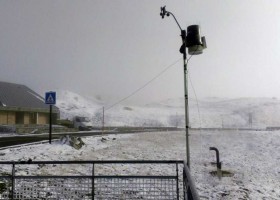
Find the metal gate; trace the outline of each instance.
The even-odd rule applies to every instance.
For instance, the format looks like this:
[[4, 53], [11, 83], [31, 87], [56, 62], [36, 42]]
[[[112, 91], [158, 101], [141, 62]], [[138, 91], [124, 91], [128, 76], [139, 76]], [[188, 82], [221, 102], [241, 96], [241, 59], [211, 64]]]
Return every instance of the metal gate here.
[[198, 196], [186, 164], [182, 161], [117, 161], [42, 161], [10, 162], [0, 162], [0, 199], [27, 200], [39, 199], [42, 200], [49, 200], [53, 199], [66, 200], [75, 199], [79, 200], [83, 199], [88, 200], [122, 200], [149, 199], [167, 200], [192, 199], [197, 200]]

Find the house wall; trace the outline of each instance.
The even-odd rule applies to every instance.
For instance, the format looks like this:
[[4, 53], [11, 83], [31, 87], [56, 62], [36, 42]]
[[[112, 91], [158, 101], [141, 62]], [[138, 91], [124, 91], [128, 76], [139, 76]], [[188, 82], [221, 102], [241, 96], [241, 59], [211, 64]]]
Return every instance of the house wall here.
[[15, 121], [16, 124], [24, 124], [24, 112], [16, 112], [15, 117], [16, 120]]
[[[8, 125], [23, 124], [27, 125], [30, 124], [40, 124], [40, 125], [49, 123], [49, 113], [45, 113], [29, 112], [22, 112], [6, 111], [0, 110], [0, 125], [5, 125], [10, 124]], [[58, 118], [58, 114], [57, 113], [53, 113], [53, 124], [55, 124]]]
[[37, 124], [48, 124], [49, 122], [49, 114], [47, 113], [38, 113]]
[[7, 112], [3, 111], [1, 112], [0, 113], [0, 124], [7, 124]]
[[16, 124], [16, 112], [12, 111], [0, 111], [0, 124], [5, 125], [9, 124], [10, 125]]
[[7, 115], [7, 124], [15, 124], [16, 120], [16, 113], [12, 111], [8, 111], [10, 112], [7, 112], [6, 117]]
[[30, 113], [24, 113], [24, 124], [31, 124], [30, 119]]
[[34, 113], [29, 113], [29, 124], [37, 124], [37, 113], [33, 112]]

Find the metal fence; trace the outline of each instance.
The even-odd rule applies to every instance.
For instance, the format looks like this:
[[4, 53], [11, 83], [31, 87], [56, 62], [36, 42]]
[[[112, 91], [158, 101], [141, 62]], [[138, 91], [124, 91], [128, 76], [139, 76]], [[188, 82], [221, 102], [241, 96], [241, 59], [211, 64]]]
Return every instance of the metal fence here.
[[66, 200], [75, 199], [79, 200], [83, 199], [88, 200], [134, 200], [138, 199], [179, 200], [195, 200], [199, 199], [195, 186], [192, 180], [187, 165], [182, 161], [32, 161], [24, 162], [0, 162], [0, 199], [25, 200], [34, 200], [32, 199], [49, 200], [53, 199]]

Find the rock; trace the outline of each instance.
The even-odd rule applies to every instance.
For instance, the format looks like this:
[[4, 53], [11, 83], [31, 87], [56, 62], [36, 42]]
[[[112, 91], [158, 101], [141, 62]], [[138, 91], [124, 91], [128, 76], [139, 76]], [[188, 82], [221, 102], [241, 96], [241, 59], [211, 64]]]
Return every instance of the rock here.
[[67, 134], [67, 136], [62, 136], [64, 137], [60, 138], [60, 143], [62, 144], [66, 144], [73, 147], [74, 148], [78, 150], [82, 148], [82, 146], [86, 145], [85, 144], [80, 137], [78, 137], [70, 136], [70, 138]]

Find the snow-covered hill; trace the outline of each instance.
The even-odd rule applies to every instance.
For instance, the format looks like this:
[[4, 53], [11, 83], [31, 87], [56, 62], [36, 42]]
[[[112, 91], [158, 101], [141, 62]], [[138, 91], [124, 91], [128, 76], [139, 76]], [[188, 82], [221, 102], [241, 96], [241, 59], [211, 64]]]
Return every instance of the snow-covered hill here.
[[[110, 105], [104, 105], [101, 100], [83, 97], [75, 93], [68, 91], [59, 91], [58, 96], [57, 105], [60, 109], [61, 113], [61, 118], [67, 119], [65, 118], [71, 119], [75, 116], [85, 116], [90, 118], [94, 122], [96, 126], [101, 126], [102, 122], [102, 108], [105, 107], [105, 126], [173, 126], [184, 127], [184, 115], [185, 111], [183, 98], [177, 99], [169, 99], [165, 101], [153, 103], [143, 106], [134, 106], [118, 104], [110, 108]], [[191, 98], [189, 103], [190, 109], [190, 123], [191, 127], [196, 128], [200, 127], [207, 128], [217, 128], [221, 127], [228, 128], [264, 128], [268, 126], [280, 126], [280, 100], [273, 98], [247, 98], [233, 99], [211, 98], [206, 98], [197, 102]]]

